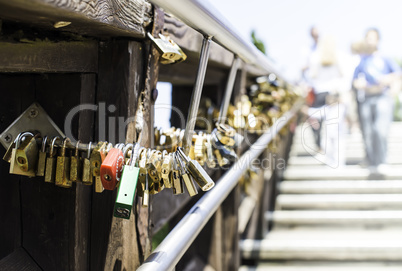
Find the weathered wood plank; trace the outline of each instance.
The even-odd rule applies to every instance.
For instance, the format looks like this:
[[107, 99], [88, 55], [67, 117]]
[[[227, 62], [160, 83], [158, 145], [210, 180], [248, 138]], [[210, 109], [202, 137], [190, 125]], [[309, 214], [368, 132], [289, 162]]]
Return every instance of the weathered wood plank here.
[[83, 0], [79, 1], [63, 0], [37, 0], [33, 1], [25, 0], [16, 0], [14, 1], [0, 0], [0, 17], [9, 20], [30, 23], [43, 27], [50, 28], [54, 28], [55, 23], [61, 21], [72, 23], [62, 28], [60, 30], [78, 33], [91, 36], [125, 36], [141, 38], [145, 37], [145, 27], [149, 24], [152, 8], [150, 4], [144, 0], [134, 0], [130, 1], [114, 0], [91, 0], [87, 1]]
[[75, 41], [47, 42], [42, 42], [22, 43], [0, 42], [0, 72], [30, 72], [34, 73], [71, 72], [84, 72], [86, 73], [97, 72], [98, 64], [98, 46], [96, 41]]
[[[74, 248], [70, 248], [74, 251], [74, 270], [89, 270], [90, 240], [90, 231], [91, 203], [92, 187], [77, 183], [75, 191], [76, 191], [75, 204], [75, 233]], [[93, 137], [95, 113], [90, 110], [84, 110], [79, 113], [79, 120], [78, 139], [85, 143], [93, 140]], [[96, 74], [81, 74], [80, 104], [95, 104]]]
[[[105, 102], [104, 106], [108, 109], [107, 118], [110, 122], [104, 123], [98, 121], [106, 117], [98, 115], [97, 128], [98, 138], [114, 142], [126, 139], [125, 127], [112, 127], [111, 119], [132, 117], [136, 111], [138, 95], [143, 86], [144, 71], [143, 65], [144, 61], [143, 44], [129, 41], [114, 41], [101, 43], [100, 50], [99, 74], [97, 99], [98, 103]], [[91, 270], [135, 270], [142, 261], [142, 250], [139, 244], [139, 238], [136, 225], [138, 217], [134, 212], [129, 220], [118, 219], [113, 217], [114, 203], [117, 191], [105, 191], [101, 194], [93, 193], [92, 221], [91, 230]], [[100, 128], [110, 133], [103, 135], [99, 134]], [[127, 131], [128, 140], [133, 140], [132, 134]]]
[[[29, 179], [25, 177], [21, 177], [20, 188], [21, 202], [22, 234], [22, 245], [39, 266], [45, 270], [73, 270], [75, 265], [74, 261], [75, 223], [75, 204], [76, 200], [74, 188], [68, 189], [55, 186], [54, 184], [44, 183], [43, 178], [39, 177]], [[30, 105], [33, 101], [37, 101], [45, 110], [56, 124], [60, 127], [64, 126], [65, 117], [69, 110], [80, 103], [80, 95], [71, 95], [72, 90], [80, 91], [81, 85], [81, 79], [79, 74], [47, 74], [45, 75], [35, 75], [34, 87], [25, 89], [20, 101], [24, 109]], [[72, 125], [74, 131], [78, 131], [78, 121]], [[14, 75], [19, 77], [22, 82], [28, 75]], [[57, 85], [57, 91], [54, 90]]]
[[[17, 248], [21, 246], [22, 239], [21, 232], [21, 216], [20, 181], [21, 177], [17, 175], [13, 175], [9, 174], [9, 169], [10, 165], [1, 159], [0, 164], [0, 196], [2, 207], [0, 210], [1, 223], [0, 224], [1, 239], [0, 252], [0, 259], [11, 253]], [[0, 101], [0, 115], [2, 120], [0, 123], [0, 130], [2, 131], [8, 127], [25, 109], [21, 106], [21, 98], [24, 94], [25, 89], [32, 89], [34, 85], [33, 76], [25, 77], [23, 81], [19, 76], [2, 74], [0, 76], [0, 90], [2, 97]], [[3, 157], [6, 151], [2, 146], [0, 149], [0, 156]]]

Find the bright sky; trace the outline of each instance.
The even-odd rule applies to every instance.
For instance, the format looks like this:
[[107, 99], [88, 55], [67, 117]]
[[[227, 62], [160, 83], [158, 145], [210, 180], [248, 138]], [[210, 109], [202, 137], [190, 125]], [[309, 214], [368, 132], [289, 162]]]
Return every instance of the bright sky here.
[[274, 59], [278, 68], [289, 78], [296, 79], [300, 75], [299, 71], [306, 59], [302, 56], [313, 43], [308, 33], [312, 25], [317, 25], [321, 34], [329, 34], [334, 36], [337, 41], [338, 48], [344, 52], [349, 54], [351, 42], [361, 39], [366, 29], [375, 26], [381, 31], [381, 51], [388, 56], [402, 59], [402, 37], [400, 29], [402, 25], [402, 1], [398, 0], [249, 0], [245, 1], [239, 0], [208, 0], [210, 4], [216, 7], [219, 11], [246, 39], [251, 40], [250, 36], [251, 30], [255, 29], [257, 35], [264, 43], [270, 56]]

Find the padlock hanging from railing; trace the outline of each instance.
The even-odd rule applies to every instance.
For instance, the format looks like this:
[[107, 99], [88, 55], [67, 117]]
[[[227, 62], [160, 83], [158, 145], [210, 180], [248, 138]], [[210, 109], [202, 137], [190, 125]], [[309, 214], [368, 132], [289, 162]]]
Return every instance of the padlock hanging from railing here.
[[204, 36], [200, 54], [200, 58], [198, 67], [196, 80], [191, 98], [189, 110], [182, 144], [185, 154], [188, 156], [192, 142], [192, 138], [196, 121], [199, 106], [201, 98], [202, 90], [204, 82], [207, 65], [208, 62], [210, 45], [212, 37], [210, 36]]
[[224, 95], [223, 101], [221, 105], [218, 121], [218, 123], [224, 124], [226, 120], [227, 113], [235, 82], [237, 71], [241, 62], [241, 59], [236, 55], [235, 54], [232, 64], [226, 86], [225, 90]]

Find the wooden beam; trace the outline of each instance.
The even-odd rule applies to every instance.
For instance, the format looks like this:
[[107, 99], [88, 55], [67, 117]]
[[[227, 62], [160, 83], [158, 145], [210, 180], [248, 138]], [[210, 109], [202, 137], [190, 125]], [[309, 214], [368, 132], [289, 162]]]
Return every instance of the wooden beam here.
[[[75, 188], [76, 193], [75, 200], [75, 234], [74, 247], [70, 249], [74, 250], [74, 270], [89, 270], [90, 240], [90, 228], [91, 206], [92, 187], [79, 183], [78, 182]], [[93, 141], [95, 112], [90, 110], [84, 110], [79, 113], [79, 120], [78, 139], [84, 142], [88, 142]], [[80, 104], [95, 104], [96, 80], [96, 74], [81, 74]]]
[[56, 23], [61, 21], [72, 23], [64, 27], [58, 28], [62, 31], [67, 31], [90, 36], [123, 36], [141, 38], [145, 37], [146, 32], [145, 28], [150, 22], [150, 15], [152, 11], [152, 6], [144, 0], [132, 0], [128, 1], [118, 0], [79, 0], [75, 1], [53, 0], [16, 0], [12, 1], [4, 0], [0, 0], [0, 18], [7, 20], [17, 21], [48, 28], [54, 29]]
[[97, 72], [98, 62], [98, 43], [95, 41], [72, 41], [70, 42], [63, 41], [59, 42], [42, 42], [22, 43], [0, 42], [0, 72], [21, 72], [42, 73], [65, 72], [78, 72], [93, 73]]
[[[143, 86], [144, 73], [143, 68], [144, 59], [142, 42], [122, 41], [101, 42], [100, 46], [97, 100], [99, 103], [104, 102], [106, 116], [98, 115], [96, 123], [97, 136], [99, 140], [120, 141], [121, 134], [124, 141], [126, 135], [123, 127], [112, 127], [110, 123], [101, 123], [102, 118], [109, 121], [123, 116], [125, 120], [136, 111], [138, 95]], [[134, 270], [141, 264], [141, 250], [138, 239], [136, 223], [136, 214], [132, 214], [130, 220], [119, 219], [112, 216], [117, 191], [105, 191], [101, 193], [93, 193], [92, 198], [91, 246], [90, 266], [92, 270]], [[102, 127], [108, 134], [101, 134]], [[117, 130], [108, 128], [119, 128]]]

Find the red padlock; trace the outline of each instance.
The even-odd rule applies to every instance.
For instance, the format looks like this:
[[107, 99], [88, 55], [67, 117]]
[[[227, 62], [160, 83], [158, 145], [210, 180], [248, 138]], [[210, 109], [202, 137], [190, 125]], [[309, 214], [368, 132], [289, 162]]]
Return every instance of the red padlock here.
[[122, 174], [124, 162], [124, 157], [122, 149], [123, 143], [117, 148], [112, 148], [108, 153], [100, 168], [100, 174], [103, 187], [107, 190], [115, 190], [118, 180], [119, 182]]

